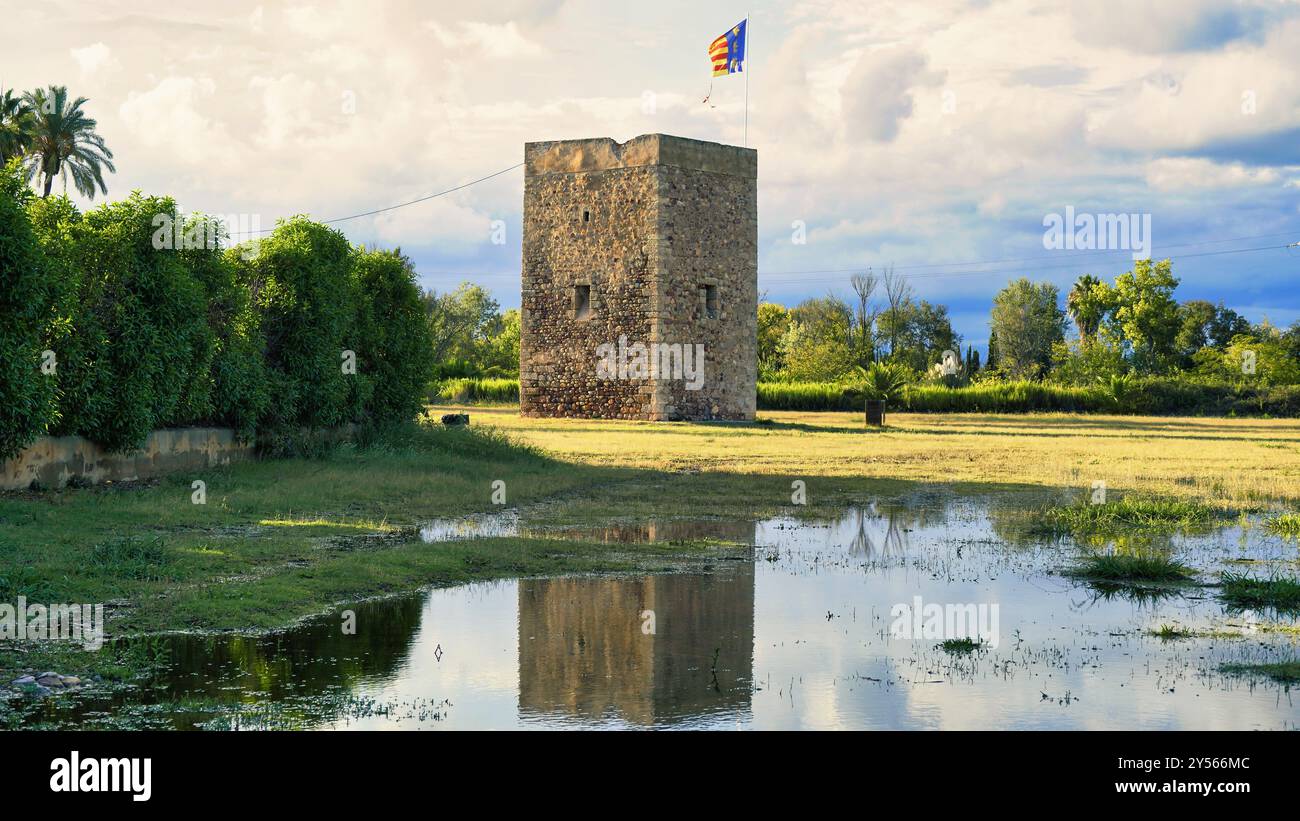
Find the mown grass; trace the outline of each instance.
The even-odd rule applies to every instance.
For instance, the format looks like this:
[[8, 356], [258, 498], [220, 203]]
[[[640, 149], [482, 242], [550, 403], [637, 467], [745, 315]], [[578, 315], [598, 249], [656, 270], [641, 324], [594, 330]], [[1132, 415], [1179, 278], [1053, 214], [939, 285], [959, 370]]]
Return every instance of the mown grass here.
[[1267, 678], [1280, 683], [1289, 684], [1300, 683], [1300, 661], [1293, 660], [1279, 663], [1227, 663], [1220, 665], [1219, 671], [1226, 674], [1252, 678]]
[[1188, 581], [1196, 574], [1192, 568], [1170, 557], [1157, 554], [1141, 555], [1106, 554], [1085, 556], [1078, 566], [1069, 570], [1068, 574], [1078, 578], [1111, 584], [1142, 583], [1179, 583]]
[[695, 424], [602, 420], [522, 418], [514, 407], [441, 406], [436, 413], [468, 410], [477, 424], [492, 424], [564, 461], [673, 472], [730, 473], [825, 479], [830, 477], [885, 481], [1001, 485], [1011, 476], [1019, 484], [1087, 491], [1094, 481], [1104, 481], [1112, 494], [1196, 500], [1216, 508], [1254, 508], [1282, 501], [1300, 502], [1300, 420], [1156, 418], [1066, 414], [1012, 415], [890, 413], [885, 429], [865, 430], [862, 412], [759, 411], [764, 424], [724, 423]]
[[1221, 596], [1226, 603], [1239, 609], [1256, 608], [1269, 608], [1277, 611], [1291, 613], [1300, 612], [1300, 579], [1289, 577], [1259, 578], [1231, 572], [1224, 572], [1221, 578]]

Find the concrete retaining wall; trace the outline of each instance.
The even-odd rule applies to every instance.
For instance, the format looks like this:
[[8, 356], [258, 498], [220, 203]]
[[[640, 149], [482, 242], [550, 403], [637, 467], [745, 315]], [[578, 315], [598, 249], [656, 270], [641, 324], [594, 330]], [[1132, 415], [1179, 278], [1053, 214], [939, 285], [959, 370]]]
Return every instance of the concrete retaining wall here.
[[183, 428], [159, 430], [151, 433], [142, 449], [126, 453], [110, 454], [94, 443], [80, 436], [42, 437], [15, 458], [0, 463], [0, 490], [18, 490], [30, 488], [34, 482], [42, 488], [61, 488], [74, 478], [92, 484], [108, 481], [126, 481], [150, 478], [181, 471], [203, 469], [252, 457], [253, 443], [237, 441], [234, 430], [222, 428]]

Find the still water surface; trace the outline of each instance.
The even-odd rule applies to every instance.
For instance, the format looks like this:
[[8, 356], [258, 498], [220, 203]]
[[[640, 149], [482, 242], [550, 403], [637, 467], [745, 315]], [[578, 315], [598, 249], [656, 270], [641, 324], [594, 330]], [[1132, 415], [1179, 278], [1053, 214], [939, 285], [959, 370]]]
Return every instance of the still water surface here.
[[[836, 521], [810, 523], [781, 518], [757, 522], [667, 521], [626, 524], [568, 535], [630, 542], [708, 536], [755, 545], [743, 561], [717, 561], [708, 573], [538, 579], [476, 584], [355, 605], [356, 635], [344, 635], [338, 613], [270, 637], [169, 636], [170, 670], [158, 687], [125, 697], [74, 696], [43, 718], [86, 727], [127, 713], [149, 726], [478, 729], [485, 728], [1039, 729], [1292, 729], [1300, 725], [1300, 706], [1281, 685], [1226, 676], [1217, 671], [1223, 662], [1267, 662], [1295, 658], [1295, 635], [1268, 627], [1296, 627], [1295, 617], [1225, 611], [1212, 588], [1194, 587], [1154, 599], [1098, 590], [1061, 575], [1081, 549], [1070, 541], [1046, 543], [1019, 537], [1016, 514], [969, 499], [849, 509]], [[1144, 549], [1163, 549], [1206, 571], [1273, 567], [1296, 558], [1297, 545], [1248, 526], [1170, 538]], [[997, 605], [996, 630], [974, 653], [947, 653], [934, 639], [897, 637], [891, 609], [921, 603]], [[423, 534], [431, 550], [446, 540], [529, 532], [514, 515], [428, 525]], [[1163, 624], [1236, 635], [1167, 641], [1149, 633]], [[205, 709], [177, 709], [186, 698], [208, 703]]]

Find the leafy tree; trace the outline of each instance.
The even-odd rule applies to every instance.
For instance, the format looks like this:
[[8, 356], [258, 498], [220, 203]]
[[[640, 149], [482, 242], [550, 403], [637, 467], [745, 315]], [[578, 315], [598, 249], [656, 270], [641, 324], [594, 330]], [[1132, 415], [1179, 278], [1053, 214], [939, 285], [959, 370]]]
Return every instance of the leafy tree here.
[[1109, 384], [1111, 377], [1124, 374], [1129, 370], [1122, 347], [1108, 335], [1104, 333], [1092, 340], [1059, 341], [1052, 346], [1052, 379], [1063, 384], [1078, 385]]
[[1181, 325], [1178, 304], [1172, 296], [1179, 282], [1173, 275], [1170, 259], [1153, 264], [1150, 260], [1137, 260], [1133, 270], [1116, 277], [1114, 289], [1114, 309], [1110, 322], [1117, 335], [1131, 350], [1135, 369], [1140, 373], [1157, 373], [1166, 370], [1175, 360], [1177, 336]]
[[352, 257], [352, 278], [357, 293], [365, 296], [358, 301], [357, 355], [358, 369], [372, 378], [373, 390], [368, 407], [369, 420], [381, 423], [405, 421], [417, 416], [422, 406], [422, 393], [432, 375], [434, 362], [431, 335], [412, 263], [399, 250], [388, 251], [357, 248]]
[[1207, 347], [1222, 349], [1227, 347], [1234, 337], [1252, 332], [1250, 323], [1234, 311], [1226, 308], [1221, 303], [1217, 305], [1201, 300], [1194, 300], [1179, 305], [1180, 326], [1175, 341], [1178, 363], [1183, 368], [1192, 368], [1195, 354], [1200, 350]]
[[779, 344], [781, 358], [785, 364], [783, 375], [794, 381], [837, 381], [854, 367], [852, 353], [848, 347], [845, 335], [836, 333], [824, 326], [812, 325], [793, 319]]
[[998, 342], [998, 361], [1001, 371], [1016, 379], [1037, 378], [1050, 367], [1053, 345], [1064, 340], [1065, 315], [1058, 305], [1058, 291], [1055, 285], [1048, 283], [1035, 284], [1022, 278], [1011, 283], [995, 296], [991, 317], [991, 325]]
[[517, 375], [519, 370], [521, 319], [519, 309], [510, 309], [491, 322], [487, 330], [486, 338], [481, 341], [475, 359], [484, 376], [496, 376]]
[[472, 363], [484, 341], [488, 339], [499, 316], [499, 304], [480, 286], [465, 282], [454, 291], [440, 295], [431, 289], [421, 297], [430, 324], [434, 360], [439, 363]]
[[43, 181], [43, 197], [48, 197], [55, 177], [62, 177], [66, 190], [67, 177], [71, 175], [75, 188], [84, 196], [93, 200], [97, 186], [102, 193], [108, 193], [103, 178], [103, 169], [115, 172], [111, 152], [96, 131], [97, 121], [86, 116], [81, 107], [89, 100], [81, 96], [69, 104], [67, 88], [63, 86], [52, 86], [24, 94], [24, 103], [31, 112], [30, 135], [26, 164], [28, 180], [39, 176]]
[[1280, 331], [1264, 324], [1249, 334], [1241, 334], [1235, 337], [1222, 349], [1207, 347], [1195, 353], [1196, 371], [1201, 375], [1221, 380], [1266, 386], [1300, 384], [1300, 362], [1292, 356]]
[[790, 313], [783, 305], [763, 301], [757, 308], [757, 329], [758, 369], [761, 379], [773, 379], [784, 367], [780, 349], [781, 339], [790, 327]]
[[24, 100], [10, 89], [0, 92], [0, 169], [11, 159], [23, 156], [30, 144], [30, 134], [32, 115], [30, 109]]
[[350, 273], [351, 247], [340, 232], [301, 216], [280, 222], [270, 236], [261, 240], [252, 267], [250, 288], [266, 339], [266, 359], [275, 398], [265, 424], [281, 433], [285, 428], [330, 428], [359, 419], [368, 398], [366, 387], [371, 377], [360, 367], [355, 374], [344, 373], [344, 352], [363, 348], [356, 326], [358, 296]]
[[897, 362], [914, 371], [921, 372], [928, 370], [932, 364], [938, 362], [946, 351], [959, 351], [961, 339], [952, 328], [945, 306], [933, 304], [923, 300], [917, 303], [908, 297], [895, 307], [888, 308], [881, 316], [881, 325], [887, 329], [891, 339], [890, 361]]

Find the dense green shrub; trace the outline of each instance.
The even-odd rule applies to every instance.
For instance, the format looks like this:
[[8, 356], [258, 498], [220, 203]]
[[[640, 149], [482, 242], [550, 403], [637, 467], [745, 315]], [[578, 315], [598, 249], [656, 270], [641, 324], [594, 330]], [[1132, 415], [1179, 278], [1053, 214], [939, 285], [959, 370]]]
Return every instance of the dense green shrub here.
[[207, 304], [206, 317], [213, 340], [205, 371], [197, 371], [189, 393], [189, 406], [195, 408], [206, 407], [205, 422], [217, 426], [234, 428], [244, 439], [252, 438], [258, 423], [271, 404], [270, 385], [264, 359], [265, 340], [261, 332], [259, 317], [253, 308], [248, 282], [252, 279], [251, 264], [243, 258], [239, 249], [225, 250], [214, 246], [184, 249], [180, 253], [193, 274], [203, 287]]
[[371, 378], [373, 389], [368, 409], [368, 419], [379, 424], [408, 420], [418, 415], [422, 407], [422, 394], [434, 365], [432, 337], [410, 260], [398, 251], [384, 251], [359, 248], [353, 253], [352, 274], [355, 290], [359, 297], [357, 314], [358, 370]]
[[266, 341], [266, 361], [273, 398], [262, 425], [282, 432], [299, 428], [330, 428], [361, 419], [370, 394], [371, 378], [360, 367], [355, 374], [344, 373], [344, 354], [362, 347], [356, 337], [357, 316], [355, 287], [350, 274], [351, 249], [341, 233], [300, 216], [280, 223], [267, 239], [262, 239], [252, 266], [251, 293]]
[[41, 372], [42, 335], [48, 299], [45, 283], [46, 271], [37, 239], [26, 212], [26, 205], [32, 197], [15, 161], [0, 171], [0, 460], [14, 456], [37, 436], [43, 433], [54, 416], [53, 379]]
[[195, 382], [204, 378], [213, 336], [206, 320], [204, 290], [177, 252], [154, 248], [155, 217], [176, 214], [175, 203], [169, 198], [145, 197], [135, 192], [130, 198], [81, 214], [64, 198], [33, 203], [33, 220], [44, 247], [54, 296], [53, 315], [47, 327], [47, 345], [58, 357], [56, 381], [60, 413], [55, 432], [82, 435], [112, 450], [127, 450], [142, 445], [148, 433], [155, 428], [194, 420], [205, 415], [207, 393]]
[[[14, 455], [40, 433], [80, 434], [114, 451], [139, 447], [152, 429], [189, 425], [232, 426], [244, 437], [265, 433], [268, 442], [293, 440], [304, 429], [331, 429], [347, 423], [388, 423], [417, 417], [434, 367], [430, 328], [410, 261], [399, 253], [351, 248], [340, 233], [301, 217], [282, 223], [260, 244], [225, 250], [214, 219], [193, 215], [178, 233], [171, 227], [181, 219], [172, 200], [138, 194], [83, 214], [65, 197], [35, 199], [13, 169], [0, 176], [0, 459]], [[56, 370], [48, 376], [40, 371], [45, 348], [56, 354]]]

